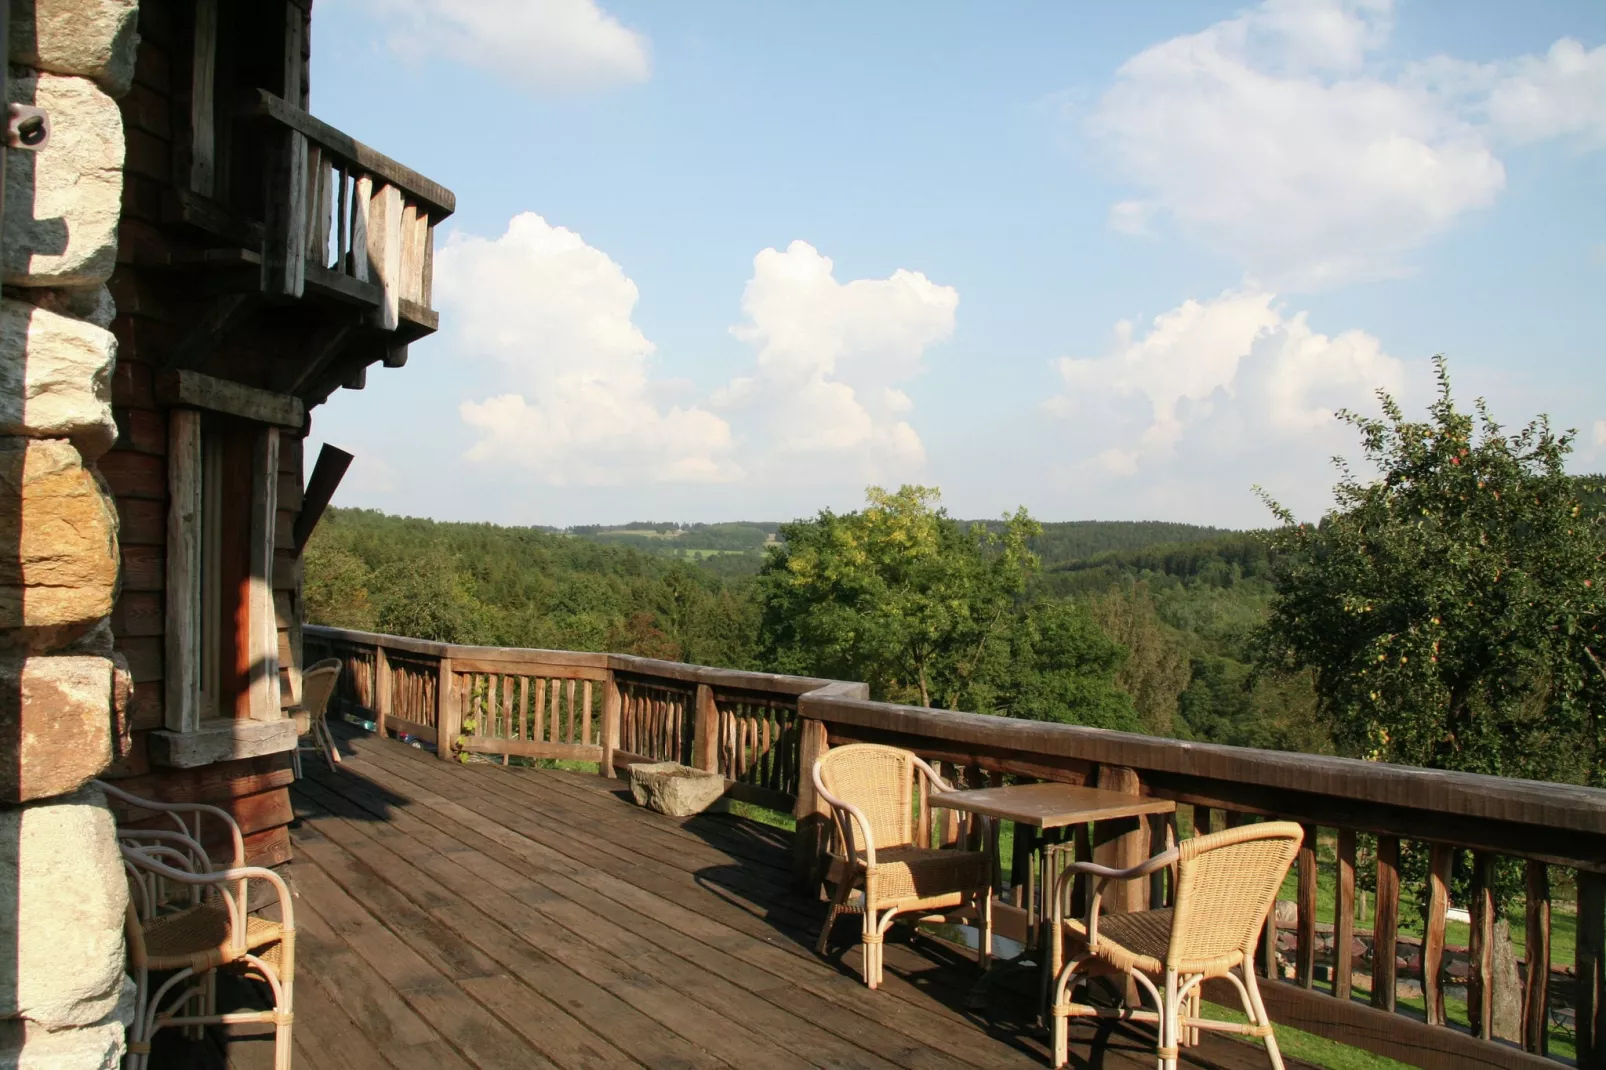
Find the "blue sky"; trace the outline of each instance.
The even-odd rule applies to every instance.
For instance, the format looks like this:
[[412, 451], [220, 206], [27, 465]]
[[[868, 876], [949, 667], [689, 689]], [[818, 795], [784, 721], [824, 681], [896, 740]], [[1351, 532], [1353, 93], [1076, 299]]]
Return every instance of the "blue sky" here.
[[443, 324], [401, 371], [371, 370], [364, 392], [340, 391], [313, 415], [313, 433], [358, 455], [336, 502], [448, 519], [551, 524], [661, 520], [783, 519], [858, 504], [865, 484], [934, 483], [956, 516], [990, 516], [1023, 504], [1039, 519], [1165, 519], [1237, 525], [1266, 523], [1256, 484], [1310, 517], [1327, 505], [1333, 453], [1356, 454], [1355, 437], [1331, 417], [1342, 406], [1372, 410], [1377, 386], [1421, 409], [1433, 352], [1447, 353], [1459, 395], [1483, 394], [1508, 425], [1543, 412], [1579, 432], [1578, 469], [1606, 467], [1606, 7], [1595, 2], [1510, 4], [1284, 0], [1257, 5], [596, 3], [591, 0], [319, 0], [314, 11], [312, 93], [315, 114], [455, 190], [460, 210], [437, 231], [436, 301]]

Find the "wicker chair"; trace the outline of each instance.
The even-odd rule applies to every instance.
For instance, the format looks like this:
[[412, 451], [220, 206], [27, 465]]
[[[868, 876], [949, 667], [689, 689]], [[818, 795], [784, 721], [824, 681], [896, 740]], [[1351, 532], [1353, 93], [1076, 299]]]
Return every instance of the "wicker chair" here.
[[832, 809], [839, 853], [833, 850], [834, 896], [816, 948], [825, 954], [830, 932], [839, 914], [853, 912], [848, 901], [855, 887], [863, 887], [863, 921], [864, 981], [873, 990], [883, 978], [883, 938], [897, 914], [963, 916], [980, 930], [978, 961], [985, 970], [991, 958], [993, 859], [983, 851], [917, 846], [913, 818], [917, 773], [928, 794], [953, 790], [926, 762], [909, 752], [888, 746], [855, 744], [829, 750], [812, 768], [813, 785]]
[[[146, 1070], [153, 1035], [162, 1028], [181, 1026], [195, 1036], [208, 1024], [266, 1023], [275, 1025], [275, 1070], [291, 1070], [295, 931], [291, 899], [284, 881], [271, 869], [244, 865], [243, 837], [238, 826], [224, 810], [203, 804], [170, 803], [139, 798], [105, 782], [97, 782], [108, 796], [132, 808], [167, 815], [176, 828], [118, 828], [118, 838], [131, 893], [124, 931], [137, 992], [134, 1021], [128, 1032], [128, 1070]], [[272, 1010], [219, 1013], [216, 1008], [216, 971], [227, 966], [260, 976], [273, 995]], [[201, 838], [203, 817], [219, 820], [230, 834], [232, 854], [228, 868], [214, 870]], [[265, 882], [275, 892], [280, 918], [276, 921], [252, 915], [247, 890], [250, 880]], [[152, 992], [150, 972], [172, 971]]]
[[[304, 671], [302, 678], [302, 702], [292, 713], [297, 724], [298, 736], [311, 736], [313, 749], [322, 751], [332, 773], [341, 759], [326, 721], [327, 707], [342, 668], [342, 661], [336, 657], [317, 662]], [[299, 745], [292, 755], [292, 762], [296, 778], [300, 780], [302, 773], [300, 753], [305, 748]]]
[[[1054, 1067], [1064, 1066], [1068, 1057], [1067, 1018], [1094, 1016], [1158, 1022], [1158, 1067], [1175, 1070], [1183, 1031], [1192, 1036], [1202, 1028], [1262, 1037], [1273, 1069], [1284, 1070], [1279, 1049], [1254, 977], [1253, 956], [1257, 937], [1301, 843], [1302, 827], [1291, 822], [1269, 822], [1242, 826], [1187, 841], [1130, 869], [1120, 871], [1085, 862], [1073, 863], [1059, 876], [1053, 897], [1052, 962], [1056, 968], [1053, 1005]], [[1099, 917], [1099, 903], [1109, 882], [1136, 879], [1175, 866], [1174, 907]], [[1095, 971], [1128, 975], [1150, 994], [1157, 1011], [1096, 1007], [1068, 1001], [1077, 974]], [[1209, 978], [1227, 978], [1237, 990], [1249, 1021], [1247, 1025], [1204, 1019], [1196, 1013], [1200, 985]], [[1084, 921], [1064, 918], [1063, 905], [1068, 884], [1079, 873], [1097, 879]], [[1068, 963], [1059, 969], [1068, 940], [1075, 950]]]

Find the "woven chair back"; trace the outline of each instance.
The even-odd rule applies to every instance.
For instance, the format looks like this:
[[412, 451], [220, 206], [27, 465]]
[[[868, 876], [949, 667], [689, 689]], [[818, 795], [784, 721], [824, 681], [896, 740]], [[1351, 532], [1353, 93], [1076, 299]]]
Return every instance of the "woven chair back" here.
[[1302, 841], [1302, 827], [1292, 822], [1267, 822], [1247, 825], [1189, 839], [1180, 844], [1174, 916], [1167, 962], [1174, 968], [1210, 970], [1229, 968], [1251, 950]]
[[302, 706], [316, 719], [324, 714], [342, 668], [342, 662], [337, 657], [319, 661], [304, 671], [302, 679]]
[[[871, 826], [871, 833], [876, 849], [910, 845], [913, 839], [912, 798], [914, 771], [913, 754], [898, 748], [872, 744], [851, 744], [828, 750], [820, 760], [821, 781], [832, 795], [861, 809]], [[864, 844], [855, 844], [861, 851]]]

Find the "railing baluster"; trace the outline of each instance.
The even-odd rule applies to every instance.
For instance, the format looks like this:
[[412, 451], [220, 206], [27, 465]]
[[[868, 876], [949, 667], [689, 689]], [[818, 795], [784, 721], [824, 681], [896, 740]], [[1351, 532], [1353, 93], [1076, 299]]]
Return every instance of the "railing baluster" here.
[[1295, 961], [1296, 981], [1302, 988], [1311, 988], [1314, 982], [1316, 943], [1317, 887], [1318, 883], [1317, 858], [1318, 829], [1308, 824], [1303, 826], [1303, 838], [1297, 861], [1297, 917]]
[[1577, 900], [1577, 921], [1575, 974], [1577, 990], [1575, 999], [1577, 1064], [1580, 1070], [1606, 1070], [1606, 1010], [1602, 1007], [1606, 998], [1606, 927], [1606, 875], [1581, 870], [1576, 872]]
[[582, 716], [582, 723], [580, 744], [592, 745], [593, 739], [592, 729], [593, 709], [593, 688], [591, 679], [583, 681]]
[[1430, 848], [1428, 912], [1421, 954], [1423, 993], [1428, 1024], [1442, 1026], [1446, 1024], [1445, 1002], [1441, 980], [1445, 947], [1445, 928], [1454, 855], [1449, 845], [1434, 843]]
[[1353, 967], [1354, 924], [1356, 911], [1355, 891], [1356, 835], [1352, 829], [1339, 829], [1337, 833], [1336, 857], [1337, 873], [1334, 921], [1334, 944], [1332, 990], [1334, 997], [1348, 1001], [1351, 994]]
[[1371, 995], [1372, 1005], [1392, 1012], [1395, 1008], [1396, 994], [1396, 958], [1399, 884], [1399, 840], [1390, 836], [1377, 836], [1377, 866]]
[[1548, 1031], [1551, 910], [1548, 868], [1544, 863], [1531, 860], [1526, 864], [1526, 929], [1525, 958], [1526, 972], [1523, 1003], [1523, 1035], [1525, 1050], [1542, 1055], [1548, 1054]]

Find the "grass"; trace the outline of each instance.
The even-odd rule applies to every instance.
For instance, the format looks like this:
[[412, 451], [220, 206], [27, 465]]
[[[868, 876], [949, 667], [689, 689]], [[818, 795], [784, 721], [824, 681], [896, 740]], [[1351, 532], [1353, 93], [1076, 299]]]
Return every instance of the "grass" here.
[[[1358, 1048], [1348, 1046], [1319, 1036], [1286, 1026], [1276, 1026], [1275, 1033], [1282, 1055], [1299, 1059], [1328, 1070], [1409, 1070], [1408, 1065]], [[1205, 1001], [1202, 1005], [1203, 1017], [1214, 1020], [1247, 1023], [1247, 1018], [1240, 1012]], [[1239, 1038], [1260, 1047], [1264, 1046], [1262, 1039]]]

